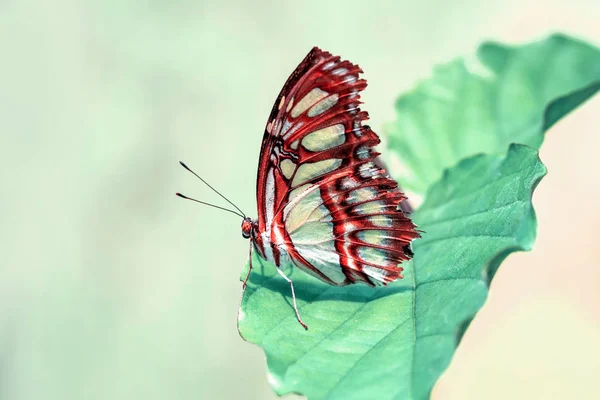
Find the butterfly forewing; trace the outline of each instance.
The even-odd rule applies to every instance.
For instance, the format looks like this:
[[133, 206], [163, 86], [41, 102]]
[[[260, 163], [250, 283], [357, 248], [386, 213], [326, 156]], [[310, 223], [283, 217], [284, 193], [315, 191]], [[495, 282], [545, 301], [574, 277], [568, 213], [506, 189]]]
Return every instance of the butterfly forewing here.
[[363, 71], [357, 66], [314, 47], [287, 81], [272, 110], [264, 135], [258, 170], [258, 231], [253, 239], [261, 255], [279, 265], [283, 256], [288, 256], [293, 264], [332, 285], [344, 285], [362, 281], [370, 285], [383, 284], [401, 277], [400, 263], [410, 258], [410, 242], [418, 236], [413, 223], [398, 207], [404, 197], [386, 171], [372, 162], [379, 154], [372, 149], [380, 140], [368, 125], [362, 125], [369, 115], [360, 109], [360, 93], [368, 84], [358, 76]]

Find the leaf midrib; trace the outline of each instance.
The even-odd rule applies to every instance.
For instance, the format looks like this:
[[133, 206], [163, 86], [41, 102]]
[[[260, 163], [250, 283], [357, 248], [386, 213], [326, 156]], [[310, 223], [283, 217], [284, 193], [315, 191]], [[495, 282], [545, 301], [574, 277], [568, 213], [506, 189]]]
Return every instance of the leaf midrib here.
[[413, 290], [412, 299], [413, 309], [411, 314], [413, 321], [413, 339], [411, 359], [410, 382], [410, 398], [414, 398], [415, 374], [414, 375], [415, 367], [415, 363], [417, 336], [417, 328], [416, 307], [416, 303], [417, 299], [416, 294], [416, 259], [413, 259], [412, 266], [412, 284]]

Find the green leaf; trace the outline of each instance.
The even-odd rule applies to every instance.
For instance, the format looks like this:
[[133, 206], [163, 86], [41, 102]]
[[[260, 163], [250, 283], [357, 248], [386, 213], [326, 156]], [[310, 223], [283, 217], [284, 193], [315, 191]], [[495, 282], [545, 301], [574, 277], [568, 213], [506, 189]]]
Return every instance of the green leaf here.
[[596, 93], [600, 88], [600, 50], [581, 41], [558, 34], [539, 42], [515, 47], [494, 43], [486, 43], [480, 46], [475, 57], [458, 59], [435, 69], [432, 78], [422, 82], [413, 90], [399, 98], [396, 104], [397, 120], [385, 126], [390, 152], [404, 168], [391, 171], [402, 187], [422, 195], [431, 184], [439, 179], [443, 170], [474, 154], [503, 152], [510, 143], [521, 143], [537, 148], [541, 145], [545, 131], [559, 119]]
[[546, 172], [533, 148], [513, 144], [505, 155], [479, 155], [463, 161], [443, 175], [442, 179], [429, 189], [426, 202], [413, 216], [425, 234], [414, 243], [415, 259], [405, 267], [405, 278], [386, 287], [374, 289], [364, 286], [331, 287], [295, 269], [290, 273], [295, 285], [301, 316], [310, 328], [305, 332], [297, 322], [291, 304], [289, 285], [276, 272], [272, 265], [255, 258], [253, 271], [241, 305], [239, 324], [240, 333], [247, 340], [261, 346], [266, 352], [270, 383], [278, 394], [301, 393], [311, 399], [427, 399], [433, 385], [448, 364], [466, 326], [485, 300], [489, 283], [501, 260], [513, 251], [530, 249], [535, 237], [536, 223], [531, 201], [532, 190]]

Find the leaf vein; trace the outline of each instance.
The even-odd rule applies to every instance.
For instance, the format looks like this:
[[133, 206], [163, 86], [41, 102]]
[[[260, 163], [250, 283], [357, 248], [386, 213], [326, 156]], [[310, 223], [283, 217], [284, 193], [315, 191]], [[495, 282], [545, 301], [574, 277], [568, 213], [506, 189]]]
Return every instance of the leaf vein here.
[[370, 348], [356, 360], [353, 363], [351, 367], [347, 370], [345, 374], [342, 375], [340, 379], [325, 395], [323, 399], [327, 400], [330, 396], [333, 391], [346, 379], [347, 379], [351, 371], [359, 364], [361, 360], [365, 357], [372, 351], [377, 348], [378, 344], [380, 343], [401, 328], [405, 323], [414, 318], [410, 317], [399, 323], [394, 329], [393, 329], [380, 339]]

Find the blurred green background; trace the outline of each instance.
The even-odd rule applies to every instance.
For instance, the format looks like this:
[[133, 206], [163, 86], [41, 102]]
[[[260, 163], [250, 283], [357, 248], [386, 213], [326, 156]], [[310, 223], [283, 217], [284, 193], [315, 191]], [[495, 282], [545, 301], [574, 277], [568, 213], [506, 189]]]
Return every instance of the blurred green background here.
[[[274, 399], [266, 379], [263, 351], [239, 338], [235, 319], [241, 290], [239, 276], [247, 255], [247, 242], [241, 238], [240, 221], [231, 215], [176, 199], [176, 190], [211, 202], [220, 200], [176, 164], [183, 159], [251, 215], [255, 216], [255, 174], [262, 133], [271, 107], [285, 79], [314, 44], [361, 65], [370, 84], [363, 97], [375, 131], [394, 118], [393, 103], [398, 94], [429, 74], [432, 65], [475, 50], [483, 39], [522, 42], [538, 39], [555, 30], [600, 43], [600, 1], [560, 1], [343, 1], [26, 1], [8, 0], [0, 3], [0, 124], [1, 185], [0, 274], [0, 399]], [[451, 365], [434, 390], [433, 399], [583, 399], [599, 397], [600, 351], [600, 272], [596, 252], [600, 234], [599, 136], [600, 100], [597, 96], [551, 129], [540, 153], [550, 172], [534, 195], [539, 221], [538, 244], [532, 253], [511, 255], [491, 286], [490, 298], [467, 332]]]

